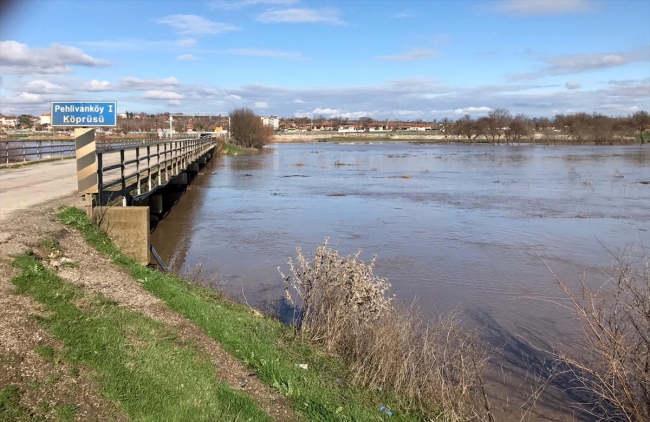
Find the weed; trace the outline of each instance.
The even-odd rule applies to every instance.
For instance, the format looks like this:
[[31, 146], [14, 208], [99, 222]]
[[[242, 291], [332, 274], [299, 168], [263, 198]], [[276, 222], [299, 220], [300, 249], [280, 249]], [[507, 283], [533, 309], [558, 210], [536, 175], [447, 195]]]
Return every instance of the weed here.
[[46, 238], [41, 241], [41, 245], [43, 248], [48, 250], [60, 252], [61, 251], [61, 247], [59, 242], [55, 239], [51, 238], [47, 237], [49, 238]]
[[40, 344], [36, 346], [36, 352], [41, 356], [47, 359], [47, 360], [51, 360], [55, 355], [55, 351], [51, 346], [47, 345], [40, 345]]
[[70, 421], [74, 419], [76, 415], [77, 411], [77, 407], [73, 405], [69, 404], [62, 404], [55, 406], [55, 411], [57, 418], [61, 421]]

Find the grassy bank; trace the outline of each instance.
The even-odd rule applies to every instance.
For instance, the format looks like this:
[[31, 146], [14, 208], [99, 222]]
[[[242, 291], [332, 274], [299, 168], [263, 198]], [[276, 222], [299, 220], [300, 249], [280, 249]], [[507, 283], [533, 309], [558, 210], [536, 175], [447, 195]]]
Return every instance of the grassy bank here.
[[248, 149], [242, 148], [233, 144], [229, 143], [224, 143], [222, 151], [223, 155], [233, 156], [240, 155], [246, 155], [252, 153]]
[[[82, 367], [91, 370], [102, 394], [131, 420], [219, 420], [219, 418], [264, 421], [272, 420], [248, 397], [215, 380], [213, 363], [192, 345], [180, 343], [174, 330], [141, 314], [126, 309], [100, 295], [89, 294], [60, 278], [53, 272], [42, 265], [40, 258], [31, 254], [16, 256], [13, 264], [21, 273], [11, 281], [17, 286], [15, 293], [29, 296], [43, 305], [46, 316], [35, 316], [48, 333], [63, 345], [61, 351], [46, 345], [37, 345], [37, 353], [49, 360], [61, 360], [78, 368]], [[4, 408], [2, 413], [10, 416], [9, 420], [27, 420], [24, 409], [19, 406], [21, 391], [11, 384], [0, 393], [0, 407]], [[58, 420], [71, 420], [76, 418], [74, 405], [62, 405], [56, 412]]]
[[[244, 306], [231, 302], [213, 291], [192, 285], [178, 276], [165, 274], [140, 265], [120, 253], [111, 242], [105, 233], [92, 224], [81, 209], [66, 208], [58, 215], [62, 222], [79, 230], [89, 244], [101, 253], [110, 256], [113, 262], [128, 271], [134, 279], [140, 281], [143, 287], [165, 302], [170, 307], [204, 330], [208, 335], [221, 343], [223, 347], [255, 371], [262, 382], [274, 388], [288, 399], [296, 411], [308, 420], [321, 421], [379, 421], [384, 420], [399, 421], [420, 421], [424, 418], [418, 410], [411, 409], [391, 395], [377, 388], [360, 388], [353, 385], [347, 363], [341, 359], [329, 355], [294, 337], [292, 329], [272, 319], [264, 317]], [[383, 406], [391, 409], [392, 415], [380, 410]]]

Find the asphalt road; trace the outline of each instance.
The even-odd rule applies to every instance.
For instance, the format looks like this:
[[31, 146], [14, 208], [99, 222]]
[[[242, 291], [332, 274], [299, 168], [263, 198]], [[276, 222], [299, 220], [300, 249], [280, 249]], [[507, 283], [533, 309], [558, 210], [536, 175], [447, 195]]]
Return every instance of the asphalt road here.
[[[0, 220], [4, 219], [14, 211], [28, 209], [36, 205], [59, 198], [77, 193], [76, 160], [73, 158], [55, 161], [31, 164], [22, 166], [18, 168], [0, 168]], [[104, 160], [104, 166], [112, 165], [119, 162], [119, 154], [106, 154]], [[104, 176], [105, 182], [119, 178], [119, 171], [114, 171]], [[128, 150], [125, 158], [129, 160], [135, 157], [135, 152]]]
[[15, 210], [28, 209], [35, 205], [65, 196], [73, 195], [77, 190], [76, 167], [76, 159], [66, 159], [58, 161], [27, 165], [15, 169], [7, 168], [0, 169], [0, 220], [4, 219]]

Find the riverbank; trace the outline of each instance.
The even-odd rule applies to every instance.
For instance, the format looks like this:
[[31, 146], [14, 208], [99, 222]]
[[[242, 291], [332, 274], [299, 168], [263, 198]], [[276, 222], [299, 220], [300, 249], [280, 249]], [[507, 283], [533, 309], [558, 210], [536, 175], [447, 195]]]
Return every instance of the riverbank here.
[[423, 416], [415, 409], [410, 410], [398, 399], [385, 392], [354, 387], [346, 362], [323, 353], [294, 337], [290, 328], [246, 306], [236, 304], [220, 294], [175, 275], [167, 275], [137, 264], [120, 253], [104, 233], [90, 223], [83, 211], [70, 207], [59, 209], [59, 205], [69, 206], [76, 202], [76, 198], [68, 198], [54, 204], [15, 214], [4, 220], [0, 241], [0, 302], [0, 414], [14, 421], [35, 417], [63, 420], [127, 420], [153, 417], [158, 420], [232, 419], [264, 421], [314, 420], [319, 421], [384, 420], [390, 411], [394, 421], [420, 421]]
[[380, 143], [393, 142], [397, 143], [404, 142], [418, 144], [468, 144], [539, 145], [633, 145], [641, 143], [639, 135], [624, 138], [618, 137], [606, 142], [575, 140], [566, 135], [556, 134], [549, 136], [542, 134], [537, 134], [532, 138], [523, 139], [519, 142], [507, 141], [503, 139], [496, 143], [482, 137], [470, 140], [450, 135], [445, 137], [445, 134], [420, 132], [406, 133], [383, 132], [377, 133], [350, 133], [328, 132], [309, 132], [294, 134], [275, 134], [272, 143], [314, 143], [321, 142], [344, 143]]

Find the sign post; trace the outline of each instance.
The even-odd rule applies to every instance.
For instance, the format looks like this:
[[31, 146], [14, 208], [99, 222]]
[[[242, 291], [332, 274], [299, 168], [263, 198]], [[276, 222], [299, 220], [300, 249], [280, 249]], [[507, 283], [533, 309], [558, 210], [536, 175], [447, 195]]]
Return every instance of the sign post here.
[[51, 126], [56, 127], [115, 127], [117, 124], [117, 117], [116, 102], [51, 102]]
[[115, 127], [117, 123], [117, 117], [116, 102], [86, 102], [51, 102], [51, 127], [74, 127], [78, 188], [79, 194], [85, 194], [88, 214], [92, 215], [92, 195], [100, 193], [98, 183], [98, 167], [95, 137], [95, 127]]

